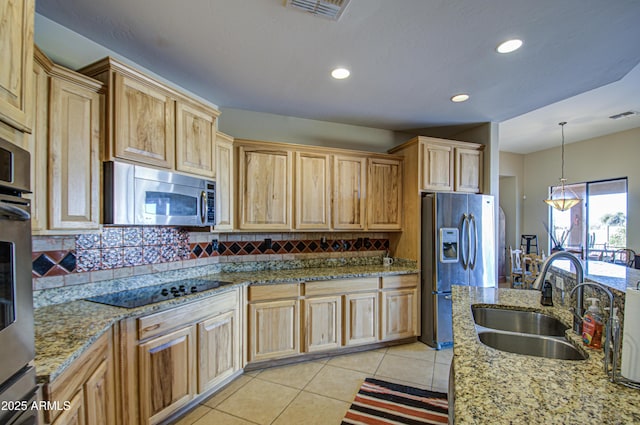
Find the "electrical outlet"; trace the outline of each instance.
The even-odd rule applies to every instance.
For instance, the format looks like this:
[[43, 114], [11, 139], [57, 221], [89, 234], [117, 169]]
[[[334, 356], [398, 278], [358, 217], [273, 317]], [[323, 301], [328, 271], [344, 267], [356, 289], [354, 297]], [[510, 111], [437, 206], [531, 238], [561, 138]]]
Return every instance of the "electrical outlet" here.
[[556, 287], [559, 289], [564, 291], [564, 280], [562, 277], [556, 276]]

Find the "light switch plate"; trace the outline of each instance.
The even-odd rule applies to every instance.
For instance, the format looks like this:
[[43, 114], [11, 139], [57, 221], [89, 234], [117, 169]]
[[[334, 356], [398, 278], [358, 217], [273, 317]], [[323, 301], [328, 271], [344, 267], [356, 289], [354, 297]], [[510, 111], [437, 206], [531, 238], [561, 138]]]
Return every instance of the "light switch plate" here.
[[564, 280], [562, 277], [556, 276], [556, 287], [559, 289], [564, 291]]

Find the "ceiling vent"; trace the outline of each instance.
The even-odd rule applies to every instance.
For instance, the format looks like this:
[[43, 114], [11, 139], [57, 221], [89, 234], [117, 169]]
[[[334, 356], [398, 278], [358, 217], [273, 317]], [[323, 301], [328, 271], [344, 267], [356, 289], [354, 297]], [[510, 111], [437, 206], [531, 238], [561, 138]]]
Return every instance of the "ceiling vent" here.
[[338, 20], [344, 11], [350, 0], [286, 0], [285, 6], [297, 9], [311, 14], [315, 16], [319, 16], [333, 20]]
[[640, 112], [636, 111], [628, 111], [610, 116], [609, 118], [615, 120], [623, 118], [628, 118], [634, 116], [640, 115]]

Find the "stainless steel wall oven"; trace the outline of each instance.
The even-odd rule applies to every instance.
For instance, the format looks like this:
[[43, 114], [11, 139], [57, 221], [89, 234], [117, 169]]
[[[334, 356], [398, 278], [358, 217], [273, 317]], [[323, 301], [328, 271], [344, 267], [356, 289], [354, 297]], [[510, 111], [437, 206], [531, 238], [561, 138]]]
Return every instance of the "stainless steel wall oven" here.
[[31, 266], [31, 253], [32, 249], [31, 236], [30, 200], [23, 197], [24, 193], [29, 192], [30, 166], [29, 153], [5, 140], [0, 139], [0, 404], [0, 424], [37, 424], [37, 415], [28, 408], [36, 393], [35, 372], [33, 361], [35, 355]]

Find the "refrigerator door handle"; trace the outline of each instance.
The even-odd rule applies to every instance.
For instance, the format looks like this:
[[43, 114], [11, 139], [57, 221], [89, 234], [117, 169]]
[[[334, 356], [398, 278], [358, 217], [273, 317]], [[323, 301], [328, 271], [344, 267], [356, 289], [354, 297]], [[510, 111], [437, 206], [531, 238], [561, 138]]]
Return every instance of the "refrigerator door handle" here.
[[469, 254], [469, 239], [467, 235], [469, 231], [468, 226], [469, 228], [468, 216], [464, 212], [462, 220], [462, 230], [460, 236], [460, 241], [462, 257], [462, 264], [464, 269], [466, 270], [468, 266]]
[[[478, 240], [477, 225], [475, 217], [473, 214], [470, 214], [470, 228], [473, 227], [474, 247], [473, 256], [470, 255], [470, 267], [473, 271], [475, 268], [477, 258], [478, 246]], [[471, 238], [471, 230], [469, 230], [469, 238]]]

